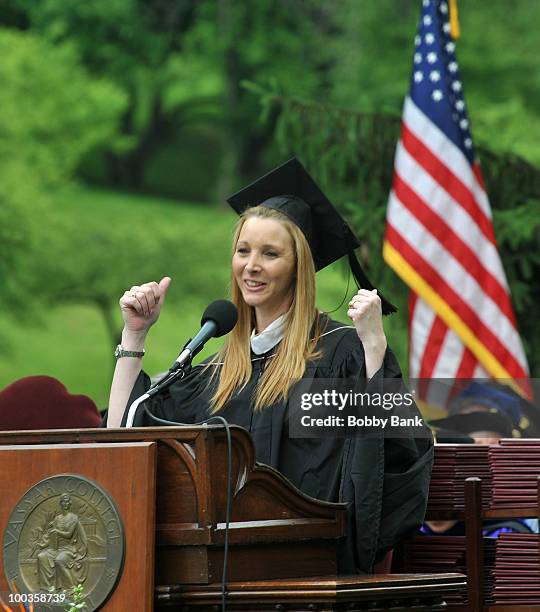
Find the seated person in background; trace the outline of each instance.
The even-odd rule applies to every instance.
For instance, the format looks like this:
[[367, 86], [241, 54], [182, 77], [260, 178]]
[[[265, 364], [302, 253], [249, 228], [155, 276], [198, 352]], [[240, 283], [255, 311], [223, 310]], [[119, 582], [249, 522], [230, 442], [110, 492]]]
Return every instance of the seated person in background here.
[[[540, 411], [518, 395], [510, 388], [501, 383], [491, 382], [474, 382], [460, 392], [450, 403], [448, 411], [448, 417], [429, 423], [436, 429], [435, 433], [439, 442], [437, 430], [444, 429], [469, 435], [474, 438], [476, 443], [485, 444], [497, 443], [497, 439], [515, 437], [538, 437], [538, 431], [534, 422], [530, 422], [534, 414]], [[462, 415], [467, 415], [467, 418], [454, 418]]]
[[[497, 537], [502, 533], [538, 533], [538, 521], [535, 519], [528, 519], [515, 518], [511, 519], [498, 519], [485, 520], [483, 523], [483, 537]], [[429, 535], [460, 536], [465, 535], [465, 524], [463, 521], [449, 520], [444, 521], [426, 521], [422, 526], [420, 530], [421, 534]]]
[[[474, 410], [470, 412], [456, 414], [434, 421], [430, 421], [429, 425], [434, 428], [434, 433], [437, 442], [446, 442], [450, 433], [461, 434], [470, 438], [472, 443], [485, 445], [496, 444], [501, 438], [521, 437], [516, 430], [513, 429], [512, 421], [505, 415], [494, 409], [488, 409], [479, 411]], [[462, 443], [468, 443], [466, 439]], [[442, 436], [438, 433], [442, 431]]]
[[[278, 469], [298, 488], [315, 499], [349, 502], [348, 534], [339, 557], [339, 573], [372, 572], [374, 565], [405, 535], [418, 528], [424, 517], [433, 451], [431, 436], [393, 440], [382, 438], [290, 438], [288, 434], [288, 393], [295, 380], [352, 378], [366, 388], [384, 378], [402, 377], [395, 357], [387, 345], [381, 315], [393, 309], [367, 281], [353, 252], [358, 243], [347, 225], [297, 160], [292, 160], [228, 199], [240, 216], [233, 241], [231, 292], [240, 317], [220, 353], [193, 367], [186, 377], [146, 403], [152, 414], [170, 421], [199, 422], [216, 413], [251, 432], [257, 460]], [[118, 359], [111, 391], [107, 426], [117, 427], [126, 422], [126, 407], [149, 387], [149, 377], [141, 371], [141, 358], [146, 335], [159, 316], [170, 280], [165, 277], [160, 283], [152, 282], [130, 288], [119, 301], [124, 321], [122, 348], [131, 354]], [[364, 288], [351, 298], [348, 314], [354, 325], [344, 326], [318, 311], [315, 305], [315, 272], [347, 254], [356, 278]], [[156, 423], [139, 408], [134, 425], [151, 425]]]
[[503, 410], [509, 414], [514, 423], [514, 427], [522, 432], [522, 437], [529, 438], [540, 438], [540, 406], [534, 404], [519, 394], [512, 388], [502, 382], [493, 380], [486, 383], [477, 383], [481, 388], [482, 393], [473, 392], [476, 396], [489, 394], [493, 402]]
[[94, 402], [86, 395], [71, 395], [62, 383], [56, 379], [48, 376], [30, 376], [15, 381], [0, 391], [0, 430], [26, 430], [83, 428], [100, 427], [102, 418]]
[[[502, 438], [521, 437], [521, 432], [517, 428], [517, 424], [522, 422], [522, 416], [515, 403], [511, 403], [508, 409], [504, 410], [492, 400], [490, 395], [484, 393], [486, 385], [475, 383], [456, 397], [451, 406], [451, 416], [429, 422], [430, 426], [434, 428], [434, 434], [438, 443], [470, 443], [486, 445], [495, 444]], [[538, 521], [534, 519], [509, 519], [507, 520], [484, 520], [483, 536], [496, 537], [503, 532], [538, 533]], [[433, 535], [465, 535], [464, 522], [449, 520], [447, 521], [427, 521], [421, 528], [422, 533]]]

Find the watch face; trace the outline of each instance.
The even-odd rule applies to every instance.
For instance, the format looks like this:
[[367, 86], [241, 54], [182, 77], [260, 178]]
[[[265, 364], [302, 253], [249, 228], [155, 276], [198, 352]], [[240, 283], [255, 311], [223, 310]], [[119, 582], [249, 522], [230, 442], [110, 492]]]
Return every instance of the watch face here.
[[122, 347], [119, 345], [118, 344], [115, 350], [114, 355], [115, 358], [119, 358], [121, 354], [122, 350]]

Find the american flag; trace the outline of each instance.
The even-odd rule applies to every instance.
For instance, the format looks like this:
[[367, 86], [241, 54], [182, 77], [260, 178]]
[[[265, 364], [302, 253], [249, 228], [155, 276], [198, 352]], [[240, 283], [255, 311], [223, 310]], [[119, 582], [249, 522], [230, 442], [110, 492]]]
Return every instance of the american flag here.
[[410, 287], [409, 314], [409, 374], [411, 378], [458, 378], [491, 377], [510, 379], [527, 379], [528, 367], [511, 302], [509, 288], [498, 252], [492, 222], [492, 215], [479, 164], [476, 158], [449, 18], [449, 4], [443, 0], [424, 0], [415, 43], [413, 71], [410, 91], [404, 102], [401, 136], [396, 149], [393, 187], [389, 197], [386, 232], [383, 252], [385, 260]]

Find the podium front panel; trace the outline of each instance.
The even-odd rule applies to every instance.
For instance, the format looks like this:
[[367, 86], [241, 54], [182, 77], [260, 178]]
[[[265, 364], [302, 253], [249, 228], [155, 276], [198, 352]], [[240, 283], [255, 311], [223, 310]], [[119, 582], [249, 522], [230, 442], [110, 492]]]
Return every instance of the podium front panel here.
[[[8, 592], [17, 590], [20, 595], [39, 592], [52, 594], [48, 602], [39, 604], [38, 610], [64, 610], [64, 606], [56, 605], [62, 592], [81, 586], [85, 610], [151, 610], [153, 606], [155, 540], [156, 442], [129, 442], [125, 443], [39, 444], [0, 446], [0, 530], [3, 536], [0, 587], [3, 599], [9, 598]], [[18, 609], [18, 605], [10, 604], [13, 609]]]

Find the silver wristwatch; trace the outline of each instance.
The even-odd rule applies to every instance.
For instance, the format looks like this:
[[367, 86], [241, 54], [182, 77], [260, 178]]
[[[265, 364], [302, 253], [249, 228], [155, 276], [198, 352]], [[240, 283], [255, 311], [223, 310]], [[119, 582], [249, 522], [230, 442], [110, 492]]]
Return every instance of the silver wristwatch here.
[[116, 348], [113, 356], [117, 359], [124, 357], [134, 357], [141, 358], [145, 355], [145, 350], [139, 351], [130, 351], [123, 348], [120, 343]]

